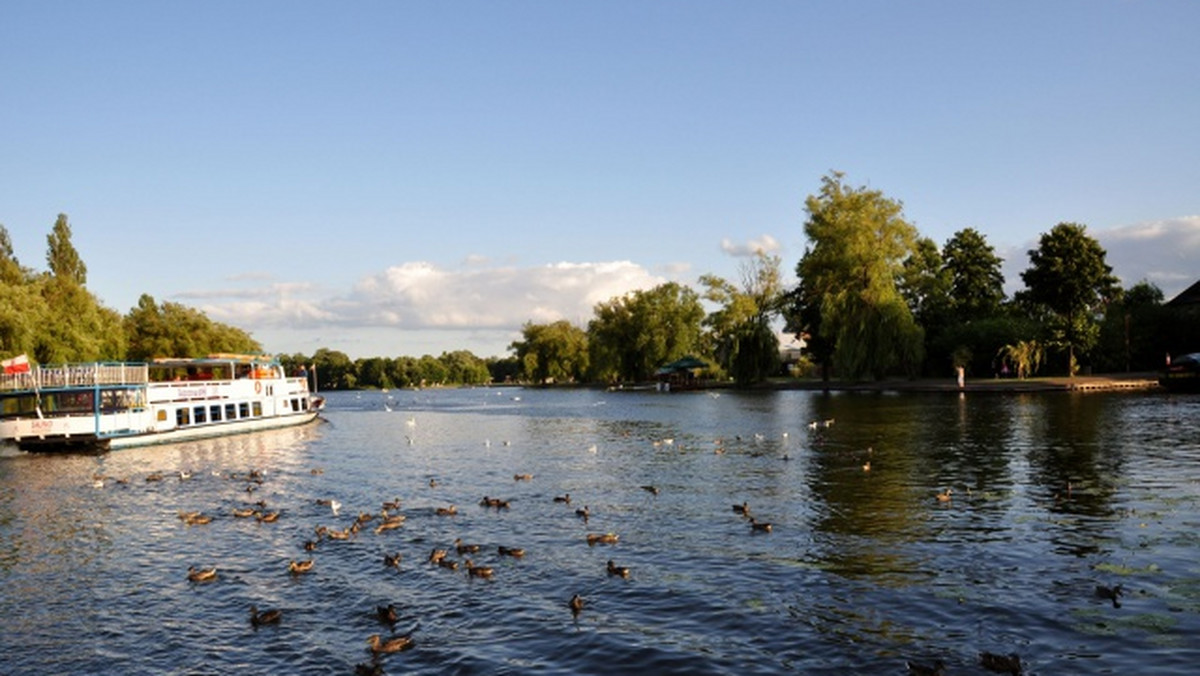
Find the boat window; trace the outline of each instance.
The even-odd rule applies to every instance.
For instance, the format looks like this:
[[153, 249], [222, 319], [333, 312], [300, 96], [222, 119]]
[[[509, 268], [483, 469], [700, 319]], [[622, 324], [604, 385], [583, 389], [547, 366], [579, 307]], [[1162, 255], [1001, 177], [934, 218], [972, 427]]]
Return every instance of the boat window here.
[[225, 412], [224, 416], [226, 420], [233, 420], [237, 418], [236, 404], [230, 403], [225, 405]]
[[261, 401], [253, 401], [252, 404], [252, 411], [254, 417], [261, 417], [263, 413], [262, 410], [262, 405]]
[[198, 406], [193, 409], [194, 418], [194, 422], [197, 424], [205, 423], [207, 420], [206, 407], [202, 406]]
[[26, 415], [36, 415], [37, 409], [35, 396], [32, 394], [23, 394], [19, 395], [13, 395], [0, 398], [0, 417], [14, 417]]
[[210, 421], [215, 422], [222, 420], [222, 407], [219, 405], [212, 405], [210, 408]]
[[165, 422], [167, 419], [167, 413], [165, 409], [158, 409], [156, 416], [158, 422]]
[[249, 417], [249, 403], [243, 402], [238, 405], [239, 411], [239, 417], [244, 418]]
[[43, 394], [41, 406], [43, 413], [51, 414], [92, 413], [94, 400], [93, 391], [68, 391]]
[[190, 410], [187, 408], [178, 408], [176, 411], [176, 426], [184, 426], [190, 424]]
[[142, 391], [138, 389], [111, 389], [101, 391], [101, 411], [108, 412], [144, 408], [144, 397]]

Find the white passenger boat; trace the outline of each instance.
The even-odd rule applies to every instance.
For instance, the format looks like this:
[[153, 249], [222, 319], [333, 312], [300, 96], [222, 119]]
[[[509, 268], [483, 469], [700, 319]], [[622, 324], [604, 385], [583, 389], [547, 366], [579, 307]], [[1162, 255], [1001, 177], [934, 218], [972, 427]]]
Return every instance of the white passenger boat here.
[[313, 421], [325, 403], [322, 397], [310, 392], [306, 375], [287, 377], [278, 361], [268, 356], [219, 354], [199, 359], [156, 359], [147, 363], [103, 362], [9, 368], [0, 377], [0, 441], [15, 443], [22, 450], [112, 449], [242, 433], [303, 424]]

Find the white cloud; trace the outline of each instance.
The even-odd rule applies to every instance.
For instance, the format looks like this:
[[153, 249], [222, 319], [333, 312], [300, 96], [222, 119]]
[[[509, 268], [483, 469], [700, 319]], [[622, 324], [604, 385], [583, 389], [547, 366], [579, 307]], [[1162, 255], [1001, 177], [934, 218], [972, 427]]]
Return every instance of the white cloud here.
[[775, 238], [768, 234], [764, 234], [756, 239], [750, 239], [743, 243], [738, 243], [724, 237], [721, 242], [721, 249], [727, 254], [734, 257], [746, 257], [755, 256], [760, 252], [768, 254], [779, 251], [782, 247]]
[[1141, 281], [1153, 283], [1162, 290], [1166, 299], [1170, 299], [1200, 279], [1200, 215], [1145, 222], [1092, 233], [1107, 252], [1107, 260], [1126, 288]]
[[447, 269], [428, 262], [407, 262], [361, 279], [347, 294], [322, 297], [317, 286], [303, 283], [182, 293], [178, 297], [205, 301], [200, 308], [215, 320], [247, 328], [305, 328], [330, 327], [351, 328], [384, 327], [403, 330], [518, 331], [525, 322], [546, 323], [563, 319], [582, 325], [591, 318], [596, 304], [638, 289], [652, 288], [666, 280], [629, 261], [582, 263], [563, 262], [536, 267], [481, 267], [477, 259], [459, 269]]
[[[1097, 240], [1106, 252], [1106, 260], [1125, 289], [1144, 280], [1158, 286], [1163, 292], [1165, 299], [1169, 299], [1200, 279], [1200, 216], [1186, 216], [1177, 218], [1143, 222], [1102, 230], [1088, 230], [1088, 234]], [[1037, 248], [1039, 241], [1033, 240], [1019, 246], [996, 252], [1005, 259], [1003, 270], [1006, 281], [1006, 291], [1010, 293], [1024, 287], [1019, 274], [1029, 268], [1028, 250]]]

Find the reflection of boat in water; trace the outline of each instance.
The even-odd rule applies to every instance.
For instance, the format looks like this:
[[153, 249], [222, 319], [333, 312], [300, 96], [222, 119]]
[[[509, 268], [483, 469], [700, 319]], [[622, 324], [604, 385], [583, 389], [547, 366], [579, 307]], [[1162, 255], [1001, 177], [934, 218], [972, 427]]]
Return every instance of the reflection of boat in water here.
[[322, 397], [309, 392], [307, 377], [286, 377], [280, 364], [273, 357], [221, 354], [201, 359], [157, 359], [147, 363], [102, 362], [33, 367], [22, 372], [0, 374], [0, 441], [11, 441], [24, 450], [113, 449], [243, 433], [303, 424], [314, 420], [325, 403]]
[[1191, 353], [1173, 359], [1160, 375], [1159, 382], [1166, 390], [1182, 392], [1200, 392], [1200, 353]]

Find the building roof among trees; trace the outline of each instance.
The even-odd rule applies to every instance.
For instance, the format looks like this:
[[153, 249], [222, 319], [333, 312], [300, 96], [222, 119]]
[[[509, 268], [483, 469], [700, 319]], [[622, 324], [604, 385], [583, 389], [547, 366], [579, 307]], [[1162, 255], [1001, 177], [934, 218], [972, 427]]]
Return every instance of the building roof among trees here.
[[1200, 304], [1200, 281], [1199, 280], [1165, 304], [1168, 307], [1180, 307]]

